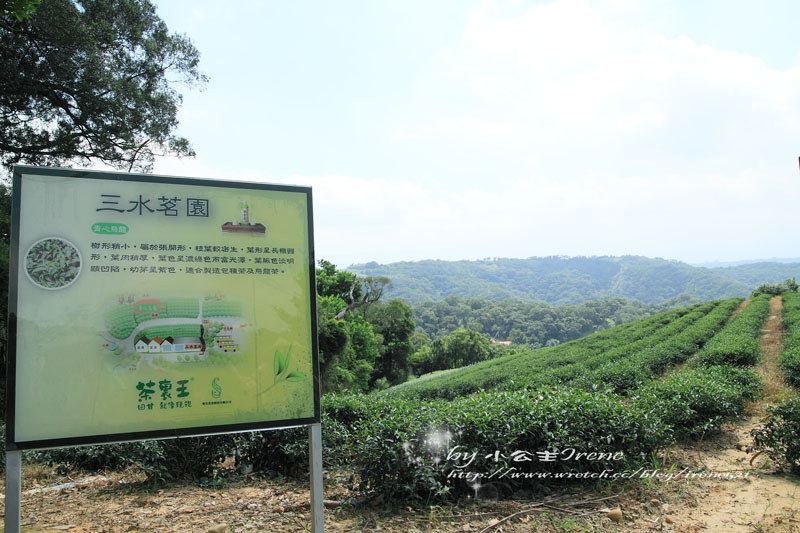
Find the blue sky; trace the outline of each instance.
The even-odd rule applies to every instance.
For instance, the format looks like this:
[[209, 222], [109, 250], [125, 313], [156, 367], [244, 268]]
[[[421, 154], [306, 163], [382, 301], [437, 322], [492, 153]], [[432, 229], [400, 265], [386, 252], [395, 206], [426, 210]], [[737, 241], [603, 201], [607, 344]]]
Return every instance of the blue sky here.
[[157, 9], [172, 31], [188, 34], [201, 52], [201, 68], [211, 79], [204, 92], [184, 88], [180, 132], [191, 140], [198, 154], [196, 159], [161, 158], [153, 171], [162, 174], [311, 185], [314, 189], [316, 254], [343, 267], [355, 262], [558, 255], [648, 255], [694, 262], [769, 257], [796, 257], [800, 194], [800, 35], [793, 26], [800, 17], [800, 2], [560, 0], [546, 2], [418, 1], [161, 1]]

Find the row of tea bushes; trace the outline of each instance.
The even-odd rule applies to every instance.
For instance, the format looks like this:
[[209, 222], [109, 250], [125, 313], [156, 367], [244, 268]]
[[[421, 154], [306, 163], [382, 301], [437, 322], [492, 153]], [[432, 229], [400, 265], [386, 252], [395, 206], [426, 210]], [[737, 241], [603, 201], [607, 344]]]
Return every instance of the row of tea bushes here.
[[761, 383], [759, 377], [751, 371], [725, 365], [708, 367], [686, 368], [672, 373], [661, 380], [654, 380], [634, 392], [631, 396], [631, 402], [661, 420], [672, 429], [677, 439], [695, 438], [719, 430], [725, 420], [742, 412], [745, 401], [751, 401], [757, 398]]
[[531, 486], [537, 479], [547, 483], [561, 475], [625, 471], [645, 463], [649, 455], [670, 438], [671, 432], [666, 425], [637, 406], [628, 405], [614, 393], [584, 391], [576, 389], [542, 389], [537, 391], [483, 392], [449, 401], [400, 398], [382, 398], [373, 405], [374, 412], [355, 427], [352, 466], [360, 483], [358, 489], [365, 494], [382, 495], [387, 499], [406, 501], [421, 500], [427, 502], [470, 494], [478, 488], [493, 485], [494, 490], [509, 491]]
[[621, 395], [633, 390], [649, 380], [661, 375], [666, 369], [685, 361], [697, 352], [705, 343], [719, 332], [732, 312], [741, 302], [737, 299], [722, 302], [689, 326], [683, 327], [682, 323], [677, 330], [673, 330], [671, 335], [658, 344], [646, 347], [625, 358], [619, 358], [605, 364], [588, 373], [582, 373], [570, 384], [589, 389], [610, 388]]
[[[697, 435], [717, 428], [724, 417], [740, 412], [744, 399], [754, 396], [758, 383], [748, 372], [726, 367], [684, 369], [627, 392], [627, 399], [611, 391], [549, 385], [522, 388], [532, 380], [522, 380], [519, 390], [480, 391], [451, 399], [425, 399], [402, 394], [382, 395], [325, 395], [322, 400], [324, 463], [342, 466], [349, 470], [363, 495], [381, 495], [393, 501], [430, 501], [468, 495], [483, 486], [504, 492], [529, 487], [546, 475], [599, 475], [603, 472], [623, 472], [645, 465], [652, 453], [676, 439]], [[210, 475], [216, 460], [233, 453], [260, 471], [306, 472], [308, 461], [307, 429], [299, 429], [131, 444], [132, 448], [118, 449], [127, 456], [120, 464], [136, 460], [152, 479]], [[526, 361], [551, 380], [556, 371], [573, 380], [580, 376], [578, 353], [584, 357], [587, 369], [594, 370], [614, 359], [634, 358], [668, 342], [680, 355], [667, 356], [681, 359], [705, 341], [739, 303], [738, 299], [692, 307], [621, 329], [614, 344], [613, 328], [582, 346], [603, 346], [601, 353], [569, 349], [543, 351], [553, 359]], [[113, 463], [112, 458], [102, 458], [94, 451], [99, 463]], [[517, 386], [503, 380], [502, 387]]]
[[756, 297], [737, 315], [731, 319], [727, 325], [704, 346], [693, 360], [693, 364], [704, 366], [727, 364], [738, 366], [755, 365], [759, 360], [760, 354], [759, 335], [762, 325], [769, 312], [769, 301], [772, 296], [764, 294]]
[[[762, 427], [753, 432], [756, 448], [764, 451], [775, 461], [780, 464], [787, 464], [793, 472], [800, 474], [800, 395], [795, 390], [787, 394], [774, 405], [767, 405], [767, 414]], [[784, 333], [783, 340], [784, 348], [780, 358], [780, 365], [789, 384], [796, 389], [800, 387], [800, 294], [793, 292], [784, 292], [782, 296], [783, 300], [783, 323]]]
[[800, 388], [800, 294], [796, 293], [788, 293], [783, 296], [783, 325], [785, 333], [783, 339], [784, 349], [781, 355], [780, 365], [784, 372], [787, 380], [790, 384], [796, 388]]
[[[603, 471], [623, 473], [648, 464], [649, 456], [678, 437], [692, 436], [715, 429], [723, 417], [739, 413], [743, 399], [754, 396], [757, 385], [749, 373], [730, 367], [686, 369], [631, 393], [627, 399], [608, 391], [595, 392], [572, 388], [481, 392], [449, 401], [357, 395], [327, 395], [322, 398], [324, 460], [327, 465], [338, 465], [351, 471], [360, 492], [366, 496], [382, 495], [395, 501], [435, 501], [467, 495], [481, 485], [508, 492], [534, 486], [537, 479], [546, 484], [560, 475], [599, 475]], [[209, 477], [220, 460], [233, 454], [259, 471], [301, 475], [307, 472], [308, 456], [307, 428], [87, 447], [35, 452], [36, 460], [90, 469], [123, 468], [136, 463], [152, 481], [162, 482], [184, 477]], [[504, 473], [499, 479], [487, 478], [497, 472]]]
[[[633, 357], [652, 347], [668, 341], [687, 329], [717, 308], [723, 308], [718, 316], [728, 316], [741, 300], [736, 299], [723, 302], [711, 302], [655, 315], [647, 319], [617, 327], [556, 347], [532, 351], [526, 350], [445, 373], [419, 379], [384, 391], [387, 396], [397, 395], [418, 398], [443, 398], [450, 399], [484, 390], [516, 390], [554, 384], [567, 384], [579, 377], [584, 376], [603, 365]], [[713, 322], [719, 318], [716, 314]]]

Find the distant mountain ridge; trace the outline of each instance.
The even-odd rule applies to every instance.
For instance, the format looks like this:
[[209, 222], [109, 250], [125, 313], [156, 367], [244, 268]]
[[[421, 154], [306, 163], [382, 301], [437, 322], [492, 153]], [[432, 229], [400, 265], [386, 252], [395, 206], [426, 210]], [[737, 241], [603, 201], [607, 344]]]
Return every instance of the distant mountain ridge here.
[[736, 266], [759, 263], [800, 263], [800, 258], [765, 258], [761, 259], [742, 260], [730, 261], [709, 261], [698, 263], [688, 263], [692, 266], [711, 268]]
[[800, 277], [800, 263], [763, 262], [711, 268], [693, 266], [679, 261], [639, 256], [612, 256], [578, 257], [553, 256], [522, 259], [502, 258], [454, 261], [431, 260], [392, 263], [383, 265], [374, 262], [352, 265], [346, 269], [361, 275], [390, 277], [393, 286], [384, 293], [389, 298], [400, 298], [410, 302], [440, 300], [452, 295], [475, 298], [537, 300], [553, 304], [576, 303], [608, 297], [634, 299], [649, 304], [661, 303], [681, 295], [688, 295], [702, 300], [723, 299], [748, 295], [751, 290], [762, 283], [777, 283], [792, 277]]

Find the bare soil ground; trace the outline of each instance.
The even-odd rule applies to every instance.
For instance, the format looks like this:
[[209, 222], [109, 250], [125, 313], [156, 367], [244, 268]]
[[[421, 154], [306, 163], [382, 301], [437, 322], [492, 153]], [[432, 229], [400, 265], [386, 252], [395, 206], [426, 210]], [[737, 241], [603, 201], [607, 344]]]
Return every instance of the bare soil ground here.
[[[644, 531], [705, 532], [757, 532], [800, 533], [800, 479], [781, 473], [762, 455], [754, 458], [749, 431], [759, 426], [765, 403], [773, 401], [787, 388], [775, 362], [781, 350], [781, 300], [773, 299], [770, 314], [760, 335], [763, 359], [757, 369], [765, 383], [764, 400], [749, 406], [743, 417], [728, 424], [722, 433], [701, 442], [672, 446], [653, 467], [664, 473], [685, 471], [710, 476], [728, 476], [734, 479], [705, 478], [647, 479], [557, 490], [543, 499], [498, 501], [480, 498], [450, 506], [387, 508], [386, 502], [373, 506], [354, 507], [337, 504], [351, 496], [333, 473], [325, 480], [325, 531], [409, 533], [420, 532], [572, 532], [609, 531], [627, 533]], [[26, 465], [23, 471], [22, 520], [24, 532], [115, 532], [138, 531], [181, 532], [310, 531], [308, 482], [237, 474], [234, 469], [224, 470], [216, 486], [176, 485], [157, 490], [143, 484], [142, 476], [134, 471], [96, 475], [76, 472], [64, 477], [41, 465]]]

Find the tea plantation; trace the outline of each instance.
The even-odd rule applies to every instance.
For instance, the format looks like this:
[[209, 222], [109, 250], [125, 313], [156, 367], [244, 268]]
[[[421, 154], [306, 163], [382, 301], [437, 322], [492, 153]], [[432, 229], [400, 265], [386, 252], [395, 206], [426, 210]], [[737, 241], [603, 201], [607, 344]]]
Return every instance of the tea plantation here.
[[[759, 359], [758, 332], [769, 311], [769, 294], [755, 297], [736, 315], [742, 299], [710, 302], [661, 314], [603, 331], [559, 346], [534, 350], [515, 350], [502, 357], [463, 368], [434, 373], [378, 393], [326, 395], [321, 399], [325, 464], [345, 470], [364, 498], [382, 495], [385, 501], [438, 501], [473, 494], [482, 486], [503, 494], [538, 486], [530, 480], [547, 479], [549, 484], [572, 479], [612, 479], [652, 462], [654, 453], [676, 440], [697, 438], [719, 429], [722, 421], [741, 412], [746, 401], [757, 398], [761, 380], [748, 368]], [[308, 463], [307, 429], [290, 430], [121, 445], [118, 453], [100, 447], [39, 453], [38, 459], [84, 464], [137, 462], [153, 479], [208, 475], [215, 462], [236, 450], [238, 457], [258, 470], [290, 473]], [[786, 296], [787, 345], [783, 366], [790, 375], [794, 368], [792, 336], [800, 334], [800, 298]]]

